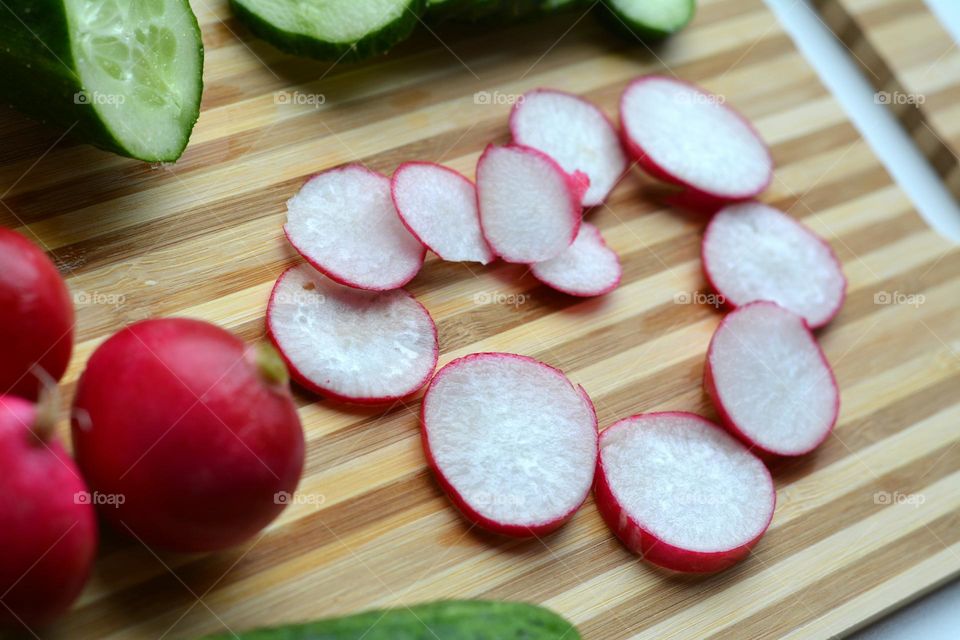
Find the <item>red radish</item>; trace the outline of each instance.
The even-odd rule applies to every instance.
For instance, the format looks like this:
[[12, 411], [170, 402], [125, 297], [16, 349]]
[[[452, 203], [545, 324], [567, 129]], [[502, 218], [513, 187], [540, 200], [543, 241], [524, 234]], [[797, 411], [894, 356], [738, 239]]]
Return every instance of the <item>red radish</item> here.
[[341, 401], [364, 404], [392, 402], [414, 393], [424, 385], [435, 370], [439, 352], [436, 327], [428, 311], [408, 291], [370, 292], [353, 289], [336, 284], [306, 265], [299, 265], [286, 270], [274, 285], [267, 313], [268, 334], [289, 366], [296, 381], [308, 389]]
[[46, 624], [69, 608], [80, 593], [90, 574], [97, 545], [96, 519], [87, 488], [75, 464], [58, 441], [52, 437], [58, 403], [56, 396], [42, 397], [39, 406], [12, 396], [1, 396], [0, 401], [0, 517], [0, 610], [0, 626], [30, 628]]
[[552, 159], [540, 151], [518, 145], [497, 146], [489, 145], [480, 158], [477, 167], [477, 187], [481, 226], [486, 240], [495, 253], [507, 262], [532, 263], [548, 260], [562, 253], [574, 240], [581, 221], [582, 197], [589, 181], [583, 173], [568, 174]]
[[746, 305], [727, 315], [716, 330], [707, 353], [704, 384], [728, 430], [753, 448], [766, 455], [795, 456], [810, 452], [827, 438], [838, 417], [840, 397], [834, 374], [815, 338], [800, 317], [771, 302], [760, 301]]
[[767, 529], [773, 516], [776, 497], [773, 481], [764, 463], [716, 425], [697, 415], [684, 412], [667, 412], [636, 415], [617, 422], [600, 434], [600, 451], [594, 491], [598, 509], [608, 525], [628, 549], [654, 564], [674, 571], [704, 573], [725, 569], [745, 557]]
[[575, 296], [599, 296], [607, 293], [618, 287], [622, 274], [622, 268], [617, 254], [607, 246], [599, 231], [593, 224], [582, 223], [575, 242], [558, 256], [550, 260], [532, 265], [531, 271], [535, 277], [556, 290]]
[[445, 261], [472, 261], [488, 264], [495, 257], [484, 239], [480, 228], [475, 187], [472, 182], [457, 172], [442, 165], [426, 162], [406, 162], [399, 166], [392, 177], [391, 191], [394, 204], [404, 226], [428, 248]]
[[38, 367], [55, 380], [60, 380], [68, 365], [73, 345], [74, 313], [70, 294], [56, 267], [43, 251], [18, 233], [0, 228], [0, 334], [4, 339], [3, 353], [0, 357], [0, 394], [12, 394], [32, 400], [38, 398], [41, 382], [33, 367]]
[[268, 343], [248, 347], [240, 338], [212, 324], [188, 318], [142, 320], [123, 329], [97, 347], [78, 383], [72, 432], [76, 459], [92, 489], [104, 495], [123, 496], [122, 502], [101, 508], [101, 514], [121, 532], [131, 534], [147, 545], [179, 551], [211, 551], [230, 547], [256, 534], [278, 515], [287, 501], [277, 497], [295, 492], [305, 458], [303, 432], [289, 388], [286, 368]]
[[548, 89], [537, 89], [526, 93], [514, 106], [510, 119], [510, 128], [515, 143], [535, 148], [552, 157], [568, 172], [583, 171], [591, 182], [583, 197], [583, 206], [601, 205], [627, 168], [627, 159], [616, 129], [603, 112], [587, 100], [565, 92]]
[[287, 238], [298, 252], [317, 269], [341, 284], [369, 290], [388, 290], [398, 288], [410, 281], [422, 267], [426, 250], [401, 222], [391, 199], [389, 179], [358, 164], [351, 164], [313, 175], [287, 203], [287, 222], [284, 228]]
[[528, 357], [503, 353], [476, 353], [454, 360], [439, 371], [430, 384], [422, 405], [423, 443], [426, 456], [441, 486], [467, 519], [492, 532], [514, 536], [542, 535], [554, 530], [571, 518], [589, 492], [597, 457], [597, 425], [592, 403], [582, 388], [575, 387], [561, 371]]
[[772, 178], [773, 162], [766, 145], [748, 121], [726, 103], [722, 96], [712, 94], [692, 84], [670, 77], [651, 75], [636, 79], [628, 85], [621, 98], [620, 113], [623, 137], [628, 151], [643, 169], [656, 178], [688, 188], [706, 199], [733, 200], [750, 199], [765, 190]]
[[802, 316], [813, 329], [827, 324], [839, 311], [844, 301], [847, 282], [838, 259], [827, 243], [789, 215], [757, 201], [726, 206], [713, 217], [705, 233], [702, 244], [702, 263], [707, 278], [729, 306], [736, 307], [758, 300], [770, 300]]

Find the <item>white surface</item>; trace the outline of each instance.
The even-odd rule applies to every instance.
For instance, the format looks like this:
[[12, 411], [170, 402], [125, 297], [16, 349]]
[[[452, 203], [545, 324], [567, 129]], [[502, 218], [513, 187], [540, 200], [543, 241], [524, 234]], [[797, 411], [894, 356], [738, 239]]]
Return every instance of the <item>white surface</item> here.
[[530, 270], [536, 278], [559, 291], [578, 296], [589, 296], [600, 295], [613, 289], [620, 281], [622, 274], [622, 268], [617, 254], [606, 245], [600, 231], [592, 224], [583, 222], [574, 243], [558, 256], [550, 260], [532, 265]]
[[[906, 192], [918, 210], [934, 229], [954, 241], [960, 241], [960, 210], [933, 170], [911, 141], [887, 107], [876, 103], [871, 85], [861, 74], [847, 50], [811, 11], [804, 0], [764, 0], [779, 17], [782, 25], [817, 71], [824, 83], [838, 100], [902, 189]], [[859, 640], [955, 640], [960, 637], [960, 581], [955, 581], [851, 636]], [[960, 3], [955, 0], [925, 0], [956, 40], [960, 40]]]

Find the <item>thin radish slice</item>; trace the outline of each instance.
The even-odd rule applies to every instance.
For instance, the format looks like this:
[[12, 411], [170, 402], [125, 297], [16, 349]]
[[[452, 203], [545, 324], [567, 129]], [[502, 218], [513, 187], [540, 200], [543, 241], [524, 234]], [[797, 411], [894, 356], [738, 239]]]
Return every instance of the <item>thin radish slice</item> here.
[[725, 103], [723, 97], [709, 93], [687, 82], [660, 76], [644, 76], [629, 83], [621, 98], [620, 113], [623, 137], [628, 151], [641, 167], [656, 178], [686, 187], [711, 198], [723, 200], [742, 200], [752, 198], [764, 190], [772, 179], [773, 162], [765, 143], [745, 118]]
[[270, 337], [287, 363], [295, 380], [307, 389], [341, 401], [363, 404], [374, 404], [394, 401], [412, 394], [424, 385], [435, 370], [438, 357], [438, 345], [436, 327], [428, 311], [404, 289], [381, 292], [365, 291], [338, 285], [304, 263], [290, 268], [281, 275], [274, 286], [267, 311], [267, 328]]
[[438, 164], [426, 162], [406, 162], [399, 166], [392, 177], [391, 193], [396, 210], [406, 228], [428, 248], [445, 261], [473, 261], [486, 264], [495, 259], [481, 232], [477, 205], [476, 190], [472, 182], [458, 172]]
[[595, 497], [599, 511], [610, 528], [630, 550], [653, 564], [676, 571], [702, 573], [725, 569], [745, 557], [767, 529], [772, 518], [776, 499], [773, 481], [764, 463], [716, 425], [697, 415], [684, 412], [638, 414], [615, 423], [601, 434], [599, 444], [600, 452], [595, 484]]
[[515, 536], [543, 535], [559, 527], [573, 515], [588, 494], [593, 477], [597, 453], [596, 415], [586, 392], [572, 384], [561, 371], [528, 357], [503, 353], [475, 353], [450, 362], [437, 373], [426, 392], [422, 407], [423, 441], [426, 457], [446, 493], [467, 519], [492, 532]]
[[426, 250], [401, 222], [392, 203], [389, 179], [360, 165], [351, 164], [320, 173], [310, 178], [295, 196], [287, 202], [287, 221], [284, 230], [288, 239], [294, 247], [311, 265], [339, 283], [353, 287], [378, 291], [399, 288], [411, 280], [422, 267]]
[[759, 300], [770, 300], [802, 316], [813, 329], [828, 323], [839, 311], [845, 298], [846, 280], [837, 257], [825, 241], [793, 218], [779, 210], [757, 202], [748, 202], [725, 207], [713, 217], [705, 233], [702, 244], [702, 263], [707, 278], [728, 305], [735, 307]]
[[552, 158], [537, 150], [519, 145], [495, 146], [490, 144], [479, 159], [477, 169], [477, 185], [481, 227], [488, 243], [495, 253], [508, 262], [528, 264], [548, 260], [562, 253], [574, 240], [581, 221], [582, 197], [589, 181], [583, 173], [567, 174]]
[[510, 119], [510, 127], [514, 142], [538, 149], [555, 159], [568, 174], [580, 170], [588, 176], [590, 184], [583, 198], [583, 205], [588, 207], [601, 204], [627, 168], [627, 158], [616, 130], [604, 113], [590, 102], [569, 93], [547, 89], [537, 89], [526, 93], [514, 106]]
[[771, 302], [762, 301], [746, 305], [727, 315], [716, 330], [709, 347], [705, 367], [704, 385], [728, 430], [750, 446], [767, 456], [797, 456], [810, 452], [827, 438], [838, 417], [840, 397], [833, 371], [815, 338], [800, 317]]
[[622, 276], [622, 268], [617, 254], [607, 246], [600, 232], [594, 225], [583, 222], [574, 243], [558, 256], [550, 260], [532, 265], [531, 272], [538, 279], [552, 288], [570, 295], [587, 297], [606, 294], [617, 287]]

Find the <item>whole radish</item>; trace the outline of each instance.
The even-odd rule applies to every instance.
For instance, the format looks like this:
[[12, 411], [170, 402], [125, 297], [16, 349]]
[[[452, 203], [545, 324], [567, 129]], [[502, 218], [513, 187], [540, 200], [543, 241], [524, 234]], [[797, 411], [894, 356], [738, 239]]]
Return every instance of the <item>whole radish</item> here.
[[52, 434], [57, 401], [55, 397], [43, 398], [39, 406], [15, 396], [0, 396], [0, 560], [0, 626], [32, 629], [48, 622], [68, 609], [79, 594], [89, 576], [97, 545], [96, 519], [86, 486], [75, 464]]
[[0, 358], [0, 394], [12, 394], [33, 400], [37, 398], [41, 385], [33, 366], [40, 368], [57, 381], [67, 368], [72, 350], [74, 315], [70, 294], [56, 267], [42, 250], [18, 233], [0, 227], [0, 335], [4, 341]]
[[250, 348], [235, 335], [206, 322], [180, 318], [148, 320], [129, 325], [96, 349], [78, 383], [72, 433], [77, 460], [93, 490], [116, 499], [101, 509], [103, 516], [120, 530], [148, 545], [180, 551], [208, 551], [230, 547], [256, 534], [279, 514], [299, 481], [304, 459], [303, 431], [289, 390], [287, 370], [277, 353], [265, 342]]

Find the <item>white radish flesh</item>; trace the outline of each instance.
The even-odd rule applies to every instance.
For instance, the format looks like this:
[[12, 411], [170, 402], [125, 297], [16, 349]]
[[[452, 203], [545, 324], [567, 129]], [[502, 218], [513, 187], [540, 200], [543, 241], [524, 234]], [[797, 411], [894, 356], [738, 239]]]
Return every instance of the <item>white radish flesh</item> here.
[[424, 262], [425, 248], [404, 226], [398, 217], [391, 198], [389, 179], [362, 166], [354, 164], [329, 170], [311, 177], [287, 204], [287, 221], [284, 230], [290, 242], [301, 255], [316, 268], [341, 284], [369, 290], [388, 290], [401, 287], [415, 277]]
[[616, 288], [622, 276], [622, 268], [617, 254], [606, 245], [599, 231], [594, 225], [584, 222], [581, 226], [576, 239], [573, 244], [557, 257], [531, 266], [531, 272], [538, 279], [556, 290], [575, 296], [598, 296], [609, 292]]
[[342, 401], [365, 404], [390, 402], [412, 394], [424, 385], [435, 370], [438, 354], [436, 327], [428, 311], [403, 289], [384, 292], [365, 291], [338, 285], [304, 263], [286, 270], [275, 284], [268, 307], [267, 324], [269, 335], [287, 363], [295, 380], [310, 390]]
[[593, 104], [577, 96], [556, 90], [538, 89], [526, 93], [515, 105], [510, 118], [511, 133], [515, 142], [538, 149], [555, 159], [566, 172], [572, 173], [578, 170], [584, 172], [590, 180], [589, 187], [583, 197], [583, 206], [601, 205], [627, 167], [627, 158], [615, 128], [603, 113]]
[[726, 316], [712, 338], [707, 356], [705, 386], [728, 429], [757, 451], [770, 455], [793, 456], [807, 453], [815, 448], [828, 436], [836, 421], [839, 409], [839, 392], [832, 370], [816, 340], [800, 317], [770, 302], [756, 302], [737, 309]]

